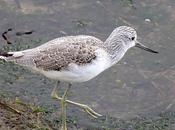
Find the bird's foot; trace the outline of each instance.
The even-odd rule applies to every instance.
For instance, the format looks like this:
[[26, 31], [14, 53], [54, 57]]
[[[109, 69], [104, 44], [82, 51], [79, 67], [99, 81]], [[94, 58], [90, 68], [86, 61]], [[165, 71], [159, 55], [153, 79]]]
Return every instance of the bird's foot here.
[[[87, 105], [75, 102], [74, 102], [70, 100], [65, 100], [66, 103], [72, 104], [81, 108], [91, 116], [94, 118], [98, 118], [98, 117], [102, 116], [102, 115], [96, 112], [91, 108]], [[59, 97], [57, 94], [57, 91], [55, 90], [53, 90], [51, 94], [51, 97], [54, 99], [60, 100], [61, 102], [62, 98], [63, 97]]]
[[98, 117], [102, 116], [102, 115], [96, 112], [91, 108], [87, 105], [83, 104], [78, 104], [82, 106], [79, 107], [82, 107], [84, 110], [86, 112], [91, 116], [94, 118], [98, 118]]

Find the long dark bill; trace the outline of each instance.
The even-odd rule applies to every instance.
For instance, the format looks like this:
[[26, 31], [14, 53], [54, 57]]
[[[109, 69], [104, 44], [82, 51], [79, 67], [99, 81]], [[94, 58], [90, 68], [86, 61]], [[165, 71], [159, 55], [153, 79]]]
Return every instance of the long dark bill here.
[[138, 42], [137, 41], [135, 47], [137, 47], [146, 51], [153, 53], [158, 53], [158, 52], [151, 49], [142, 44]]

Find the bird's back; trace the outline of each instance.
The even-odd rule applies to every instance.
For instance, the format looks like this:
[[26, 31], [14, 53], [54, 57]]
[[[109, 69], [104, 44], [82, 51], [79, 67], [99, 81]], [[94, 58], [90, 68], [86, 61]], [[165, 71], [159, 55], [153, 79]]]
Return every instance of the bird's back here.
[[7, 57], [7, 60], [10, 60], [15, 62], [16, 63], [24, 66], [33, 67], [39, 68], [45, 70], [57, 70], [66, 69], [69, 64], [71, 63], [75, 63], [78, 65], [82, 65], [88, 63], [89, 63], [94, 59], [96, 58], [95, 51], [98, 48], [103, 44], [103, 42], [95, 37], [83, 35], [78, 35], [80, 36], [70, 36], [57, 38], [35, 48], [22, 51], [18, 52], [14, 52], [14, 54], [21, 53], [21, 55], [14, 57]]

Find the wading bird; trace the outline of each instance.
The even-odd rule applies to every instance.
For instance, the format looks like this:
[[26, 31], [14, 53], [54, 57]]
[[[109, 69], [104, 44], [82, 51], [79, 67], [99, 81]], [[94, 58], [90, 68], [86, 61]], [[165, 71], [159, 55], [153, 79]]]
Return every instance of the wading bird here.
[[[36, 71], [42, 74], [51, 79], [58, 80], [57, 84], [53, 90], [51, 96], [61, 101], [62, 113], [62, 128], [65, 130], [67, 129], [66, 124], [66, 114], [65, 103], [73, 104], [82, 108], [89, 114], [94, 117], [102, 116], [86, 105], [71, 101], [66, 99], [67, 92], [73, 82], [84, 82], [89, 80], [95, 77], [105, 70], [116, 64], [124, 55], [127, 51], [129, 49], [133, 47], [137, 47], [153, 53], [158, 53], [158, 52], [150, 49], [144, 45], [137, 41], [137, 34], [134, 28], [125, 26], [121, 26], [114, 29], [114, 30], [106, 40], [105, 42], [104, 42], [97, 38], [92, 36], [83, 35], [73, 36], [69, 36], [57, 38], [35, 48], [21, 51], [13, 52], [0, 52], [0, 59], [7, 61], [13, 62], [19, 65], [27, 67]], [[69, 83], [69, 86], [62, 97], [59, 97], [56, 90], [58, 85], [60, 81], [64, 81]]]

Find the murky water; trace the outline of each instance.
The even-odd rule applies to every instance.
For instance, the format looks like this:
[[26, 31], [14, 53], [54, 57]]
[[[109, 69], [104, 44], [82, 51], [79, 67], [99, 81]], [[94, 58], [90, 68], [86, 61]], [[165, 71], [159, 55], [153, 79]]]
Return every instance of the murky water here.
[[[10, 50], [15, 50], [35, 47], [45, 42], [54, 38], [66, 35], [74, 35], [83, 34], [92, 35], [104, 40], [105, 40], [114, 28], [121, 25], [128, 25], [137, 29], [140, 41], [150, 47], [159, 51], [161, 54], [153, 54], [134, 48], [128, 51], [124, 58], [116, 65], [104, 72], [94, 79], [86, 83], [74, 84], [69, 95], [69, 99], [91, 105], [94, 109], [103, 114], [108, 114], [114, 117], [122, 118], [126, 119], [140, 115], [155, 114], [166, 111], [171, 111], [175, 106], [175, 62], [174, 58], [175, 42], [175, 4], [174, 0], [145, 0], [143, 1], [137, 0], [133, 2], [129, 0], [58, 0], [36, 0], [0, 0], [0, 31], [1, 33], [9, 28], [13, 28], [14, 32], [24, 30], [34, 30], [33, 34], [28, 36], [18, 37], [12, 32], [9, 33], [9, 37], [14, 44], [9, 46]], [[54, 103], [56, 105], [58, 103], [49, 98], [54, 84], [54, 81], [49, 80], [42, 76], [31, 72], [24, 68], [8, 63], [0, 62], [0, 91], [11, 93], [15, 97], [19, 97], [28, 101], [32, 101], [47, 106], [53, 107]], [[1, 37], [0, 42], [1, 42], [0, 47], [8, 48], [5, 42]], [[70, 106], [70, 110], [78, 113], [80, 110]], [[68, 85], [62, 83], [62, 87]]]

